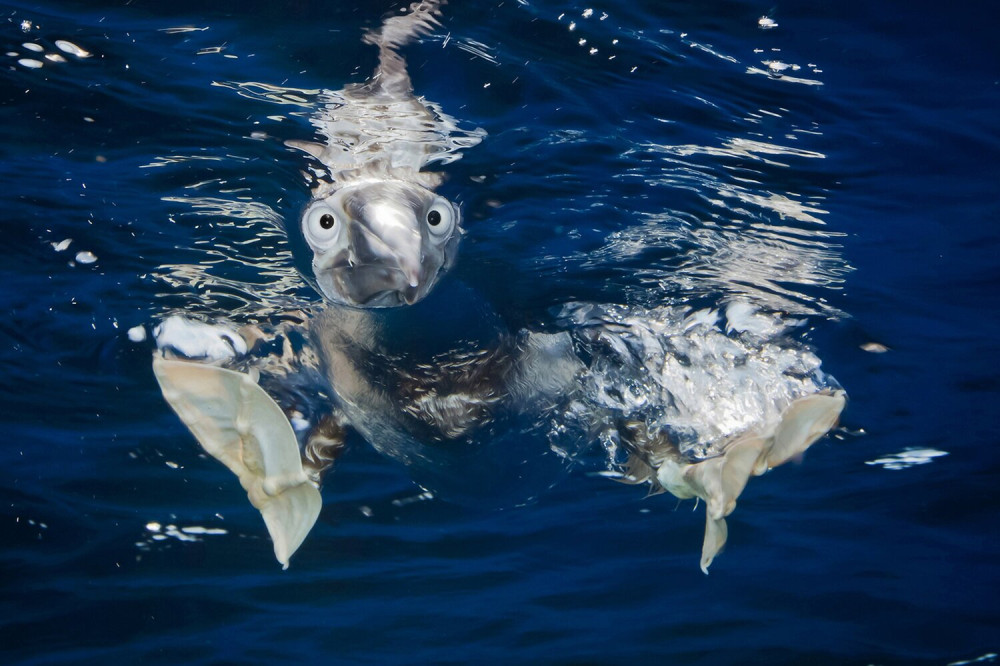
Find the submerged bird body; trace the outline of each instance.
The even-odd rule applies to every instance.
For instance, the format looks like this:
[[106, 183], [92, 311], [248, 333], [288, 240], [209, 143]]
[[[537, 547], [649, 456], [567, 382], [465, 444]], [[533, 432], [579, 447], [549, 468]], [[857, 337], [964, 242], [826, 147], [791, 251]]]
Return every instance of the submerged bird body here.
[[425, 300], [455, 262], [462, 232], [460, 207], [434, 192], [444, 176], [423, 170], [429, 165], [459, 159], [459, 150], [477, 145], [485, 134], [482, 130], [464, 130], [436, 104], [416, 96], [400, 49], [438, 25], [439, 2], [415, 2], [405, 14], [389, 17], [379, 29], [366, 34], [364, 41], [378, 48], [379, 62], [370, 80], [321, 95], [322, 104], [311, 120], [321, 142], [288, 141], [288, 145], [307, 152], [319, 162], [319, 182], [301, 216], [300, 229], [310, 249], [313, 279], [328, 303], [302, 324], [331, 390], [336, 417], [356, 429], [380, 451], [406, 464], [417, 479], [427, 479], [446, 494], [499, 501], [498, 485], [517, 445], [506, 451], [492, 426], [529, 403], [510, 386], [517, 376], [517, 357], [531, 336], [510, 334], [491, 310], [466, 287], [455, 284], [429, 302]]
[[[346, 429], [354, 429], [378, 451], [406, 465], [417, 482], [447, 496], [495, 504], [520, 503], [535, 496], [562, 475], [584, 447], [600, 441], [621, 481], [648, 484], [682, 498], [701, 497], [708, 507], [701, 565], [705, 570], [725, 542], [725, 521], [748, 479], [801, 453], [834, 425], [844, 405], [844, 394], [819, 371], [819, 361], [804, 349], [791, 354], [784, 339], [764, 339], [717, 326], [717, 315], [657, 309], [637, 313], [607, 305], [565, 304], [557, 332], [511, 331], [471, 288], [441, 278], [455, 262], [462, 233], [460, 207], [434, 192], [443, 178], [424, 167], [458, 159], [458, 150], [478, 144], [483, 130], [464, 131], [436, 105], [415, 96], [400, 48], [437, 26], [439, 1], [412, 3], [408, 13], [391, 17], [364, 39], [379, 49], [379, 65], [369, 81], [322, 95], [322, 103], [311, 120], [320, 141], [287, 143], [312, 155], [317, 183], [298, 225], [311, 253], [311, 277], [326, 302], [273, 324], [226, 331], [177, 316], [162, 322], [153, 366], [164, 396], [205, 449], [236, 474], [268, 526], [278, 560], [286, 565], [311, 528], [320, 510], [319, 482], [343, 448]], [[189, 338], [232, 352], [194, 361]], [[686, 394], [709, 377], [716, 405]], [[778, 359], [748, 380], [748, 357]], [[747, 414], [750, 400], [739, 392], [759, 392], [758, 414]], [[692, 432], [711, 433], [692, 443]]]

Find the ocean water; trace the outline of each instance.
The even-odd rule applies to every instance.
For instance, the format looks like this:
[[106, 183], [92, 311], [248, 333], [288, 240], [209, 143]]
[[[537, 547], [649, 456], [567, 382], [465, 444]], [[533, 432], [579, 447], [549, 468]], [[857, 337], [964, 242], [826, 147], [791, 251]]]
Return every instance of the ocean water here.
[[54, 2], [0, 4], [0, 198], [5, 242], [0, 245], [0, 425], [0, 658], [6, 663], [448, 663], [917, 664], [993, 663], [1000, 648], [1000, 465], [992, 404], [997, 397], [1000, 140], [1000, 58], [986, 4], [843, 3], [455, 1], [445, 7], [442, 28], [404, 51], [416, 90], [484, 139], [448, 165], [442, 193], [462, 203], [467, 231], [451, 280], [466, 285], [514, 328], [551, 329], [568, 303], [598, 303], [658, 326], [674, 315], [748, 302], [792, 324], [787, 347], [813, 354], [851, 397], [838, 429], [793, 463], [750, 483], [730, 521], [728, 546], [705, 577], [697, 566], [704, 521], [701, 508], [605, 479], [591, 458], [570, 466], [559, 482], [531, 502], [494, 507], [447, 500], [420, 488], [406, 469], [355, 438], [325, 484], [323, 514], [287, 572], [276, 565], [265, 528], [233, 476], [203, 452], [161, 397], [150, 366], [152, 328], [168, 314], [246, 322], [317, 301], [290, 228], [309, 197], [308, 159], [282, 142], [313, 137], [308, 110], [317, 91], [365, 80], [377, 58], [360, 36], [400, 6], [386, 2], [194, 3]]

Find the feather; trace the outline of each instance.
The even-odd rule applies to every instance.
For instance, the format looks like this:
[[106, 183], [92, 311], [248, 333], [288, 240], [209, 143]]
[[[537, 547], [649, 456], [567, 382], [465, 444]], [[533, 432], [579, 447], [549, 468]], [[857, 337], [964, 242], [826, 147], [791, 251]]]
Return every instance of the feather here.
[[301, 544], [317, 519], [322, 503], [318, 489], [310, 482], [303, 469], [296, 438], [290, 424], [278, 405], [260, 387], [250, 375], [214, 366], [159, 357], [154, 360], [153, 369], [164, 397], [205, 450], [235, 473], [254, 507], [260, 511], [273, 542], [275, 557], [287, 569], [290, 558]]
[[647, 479], [680, 499], [700, 498], [706, 502], [706, 526], [701, 559], [701, 569], [707, 574], [710, 565], [726, 543], [728, 531], [725, 518], [731, 514], [749, 479], [800, 455], [835, 425], [846, 403], [846, 394], [840, 390], [813, 394], [797, 399], [785, 409], [777, 423], [744, 434], [723, 445], [719, 456], [693, 461], [685, 458], [666, 434], [659, 431], [651, 431], [645, 422], [632, 421], [621, 424], [619, 428], [630, 454], [626, 467], [626, 476], [640, 482]]

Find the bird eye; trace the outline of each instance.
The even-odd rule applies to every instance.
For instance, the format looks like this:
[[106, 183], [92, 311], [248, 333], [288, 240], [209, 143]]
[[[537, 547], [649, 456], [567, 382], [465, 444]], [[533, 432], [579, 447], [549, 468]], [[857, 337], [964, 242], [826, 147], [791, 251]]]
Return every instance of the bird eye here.
[[334, 210], [325, 202], [318, 202], [304, 212], [302, 223], [304, 233], [309, 244], [315, 248], [327, 248], [336, 242], [341, 235], [340, 231], [342, 224], [338, 223], [338, 218]]
[[428, 230], [432, 238], [439, 239], [443, 239], [449, 237], [456, 224], [457, 212], [449, 202], [439, 197], [427, 212], [426, 219], [428, 226]]

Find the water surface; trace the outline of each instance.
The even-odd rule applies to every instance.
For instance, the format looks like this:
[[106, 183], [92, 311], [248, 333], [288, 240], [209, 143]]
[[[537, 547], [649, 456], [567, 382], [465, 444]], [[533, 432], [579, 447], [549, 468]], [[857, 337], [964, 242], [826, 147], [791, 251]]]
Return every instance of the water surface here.
[[170, 312], [251, 320], [318, 297], [299, 275], [301, 255], [283, 231], [309, 197], [305, 159], [282, 141], [310, 138], [309, 93], [365, 79], [376, 60], [359, 36], [393, 7], [386, 3], [23, 3], [1, 5], [0, 170], [3, 224], [0, 420], [7, 438], [0, 457], [0, 654], [12, 663], [329, 661], [601, 663], [946, 664], [998, 653], [998, 457], [993, 426], [998, 344], [998, 57], [985, 4], [842, 3], [805, 7], [740, 2], [579, 4], [534, 1], [449, 4], [443, 29], [405, 51], [417, 91], [487, 138], [450, 166], [442, 193], [463, 203], [467, 232], [453, 278], [473, 288], [514, 327], [551, 327], [560, 306], [581, 300], [635, 309], [718, 308], [737, 297], [802, 321], [794, 335], [851, 394], [841, 430], [812, 448], [804, 460], [750, 484], [730, 524], [730, 544], [707, 578], [696, 568], [703, 518], [688, 505], [576, 470], [531, 505], [496, 510], [426, 498], [405, 470], [356, 440], [324, 489], [324, 514], [289, 571], [280, 572], [258, 516], [229, 472], [204, 455], [163, 401], [150, 371], [151, 341], [130, 341], [129, 328], [149, 328]]

